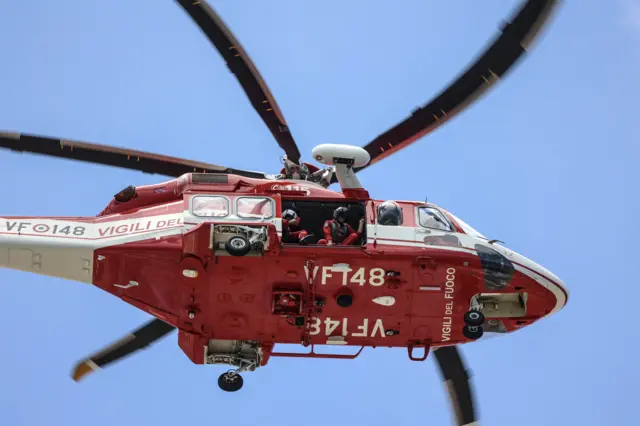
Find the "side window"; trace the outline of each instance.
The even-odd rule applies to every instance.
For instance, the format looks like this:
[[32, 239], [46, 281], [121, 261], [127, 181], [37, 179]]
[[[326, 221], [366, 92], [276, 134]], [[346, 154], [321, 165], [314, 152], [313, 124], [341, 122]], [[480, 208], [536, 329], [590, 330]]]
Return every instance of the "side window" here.
[[377, 206], [377, 218], [378, 224], [388, 226], [398, 226], [402, 225], [403, 221], [402, 209], [398, 204], [392, 201], [386, 201]]
[[200, 217], [226, 217], [229, 213], [229, 203], [226, 198], [218, 196], [195, 196], [192, 200], [192, 215]]
[[452, 231], [453, 227], [445, 216], [438, 210], [434, 208], [430, 207], [419, 207], [419, 222], [420, 226], [428, 228], [436, 229], [446, 231]]
[[274, 207], [272, 199], [261, 197], [242, 197], [237, 199], [237, 215], [242, 218], [259, 218], [264, 219], [273, 217], [274, 213]]

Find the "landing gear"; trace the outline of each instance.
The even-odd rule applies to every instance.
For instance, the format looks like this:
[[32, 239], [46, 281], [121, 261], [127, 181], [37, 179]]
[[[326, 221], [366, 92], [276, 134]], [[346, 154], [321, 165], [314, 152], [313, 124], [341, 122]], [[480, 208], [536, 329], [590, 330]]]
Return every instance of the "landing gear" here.
[[482, 327], [480, 326], [473, 326], [465, 325], [463, 328], [463, 334], [466, 338], [470, 339], [475, 340], [479, 339], [483, 334], [484, 332]]
[[250, 250], [251, 246], [249, 242], [244, 236], [237, 235], [230, 238], [225, 244], [225, 248], [230, 255], [235, 256], [243, 256], [247, 254]]
[[254, 371], [261, 365], [262, 359], [262, 355], [258, 341], [230, 340], [221, 340], [213, 339], [208, 342], [205, 355], [205, 364], [210, 365], [227, 365], [235, 367], [220, 375], [218, 379], [218, 384], [221, 390], [228, 392], [235, 392], [239, 390], [243, 387], [243, 378], [240, 374], [245, 372]]
[[211, 238], [211, 248], [215, 254], [220, 250], [224, 250], [228, 255], [241, 257], [247, 255], [253, 251], [256, 256], [263, 256], [268, 239], [267, 227], [262, 225], [251, 226], [226, 224], [216, 224], [211, 226], [213, 227], [213, 235]]
[[484, 331], [482, 327], [485, 320], [483, 313], [479, 310], [473, 308], [464, 314], [464, 319], [465, 325], [463, 328], [463, 335], [469, 339], [476, 340], [483, 336]]
[[242, 376], [235, 371], [232, 370], [227, 372], [220, 375], [218, 380], [218, 384], [220, 388], [224, 391], [229, 392], [233, 392], [237, 391], [241, 389], [243, 385], [243, 380]]
[[481, 326], [484, 322], [485, 319], [483, 313], [478, 310], [471, 310], [467, 312], [466, 312], [464, 316], [464, 320], [465, 324], [466, 324], [473, 327], [477, 327]]

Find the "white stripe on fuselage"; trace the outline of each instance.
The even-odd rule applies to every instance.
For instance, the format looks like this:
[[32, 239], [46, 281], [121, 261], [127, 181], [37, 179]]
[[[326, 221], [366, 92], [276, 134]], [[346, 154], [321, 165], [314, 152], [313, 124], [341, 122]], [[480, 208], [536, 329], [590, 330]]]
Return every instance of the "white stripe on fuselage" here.
[[[454, 233], [464, 247], [427, 245], [417, 240], [415, 231], [422, 228], [367, 225], [368, 243], [375, 242], [379, 245], [384, 245], [400, 247], [426, 247], [439, 250], [462, 252], [478, 255], [473, 248], [477, 243], [488, 245], [487, 241], [466, 234]], [[568, 291], [559, 278], [547, 269], [520, 254], [498, 244], [490, 244], [492, 248], [508, 258], [513, 263], [516, 270], [534, 280], [554, 294], [556, 298], [556, 303], [550, 315], [560, 310], [566, 303]]]
[[429, 245], [420, 242], [410, 241], [392, 241], [379, 238], [377, 239], [373, 238], [369, 238], [367, 242], [372, 244], [375, 241], [377, 245], [385, 245], [401, 247], [409, 247], [426, 248], [447, 251], [451, 251], [462, 252], [476, 255], [476, 250], [461, 247], [441, 246]]
[[[157, 233], [168, 229], [182, 227], [182, 213], [151, 216], [98, 223], [92, 222], [83, 222], [64, 219], [36, 218], [0, 219], [0, 235], [7, 238], [29, 241], [33, 238], [40, 238], [58, 240], [90, 240], [94, 241], [118, 239], [125, 237], [142, 234]], [[91, 246], [102, 246], [98, 243]], [[111, 245], [112, 241], [105, 244]]]

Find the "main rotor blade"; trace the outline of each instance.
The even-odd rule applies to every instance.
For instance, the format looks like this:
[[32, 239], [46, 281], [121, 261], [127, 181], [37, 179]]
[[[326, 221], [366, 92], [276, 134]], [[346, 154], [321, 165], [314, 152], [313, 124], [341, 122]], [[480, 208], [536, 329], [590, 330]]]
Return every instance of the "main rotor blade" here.
[[78, 363], [71, 374], [74, 381], [78, 381], [88, 374], [96, 370], [103, 368], [107, 365], [119, 360], [137, 351], [144, 349], [152, 343], [156, 341], [175, 329], [176, 328], [158, 319], [154, 319], [131, 334], [119, 340], [103, 350], [92, 355], [88, 358]]
[[0, 148], [10, 149], [14, 151], [27, 152], [124, 168], [141, 171], [147, 173], [178, 177], [183, 174], [192, 172], [209, 173], [223, 173], [236, 174], [252, 178], [266, 178], [264, 173], [240, 170], [204, 163], [150, 153], [95, 144], [50, 137], [0, 131]]
[[300, 152], [289, 130], [283, 115], [269, 89], [259, 72], [242, 46], [222, 20], [209, 4], [203, 0], [177, 0], [178, 2], [200, 28], [223, 57], [231, 71], [236, 77], [252, 104], [273, 135], [279, 145], [283, 149], [290, 160], [299, 165]]
[[475, 424], [478, 420], [474, 407], [474, 399], [469, 380], [468, 372], [465, 368], [462, 358], [456, 346], [449, 346], [439, 348], [433, 352], [439, 367], [441, 376], [445, 383], [449, 392], [450, 401], [456, 418], [456, 425], [461, 426]]
[[547, 22], [554, 7], [557, 6], [558, 0], [527, 0], [513, 16], [510, 23], [505, 23], [502, 32], [477, 60], [466, 71], [429, 103], [413, 112], [411, 116], [377, 137], [364, 147], [371, 156], [370, 162], [356, 171], [361, 170], [402, 149], [434, 130], [470, 105], [490, 88], [497, 80], [505, 75], [525, 52], [527, 48], [539, 34], [542, 26]]

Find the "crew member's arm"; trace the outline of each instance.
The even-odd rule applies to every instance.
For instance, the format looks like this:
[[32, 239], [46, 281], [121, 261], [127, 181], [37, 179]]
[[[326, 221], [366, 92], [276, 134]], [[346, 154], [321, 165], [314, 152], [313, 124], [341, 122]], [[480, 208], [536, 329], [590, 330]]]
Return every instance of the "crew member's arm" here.
[[291, 232], [288, 221], [283, 219], [282, 222], [282, 236], [283, 238], [287, 238], [291, 233]]
[[327, 221], [324, 223], [323, 230], [324, 236], [327, 241], [328, 246], [333, 244], [332, 238], [331, 227], [331, 221]]
[[298, 227], [300, 224], [301, 219], [300, 216], [299, 216], [294, 219], [292, 219], [288, 221], [288, 225], [291, 227]]
[[359, 223], [358, 231], [357, 232], [348, 224], [346, 224], [348, 230], [348, 234], [355, 234], [359, 237], [361, 236], [364, 230], [364, 223], [365, 219], [363, 218], [362, 218]]

